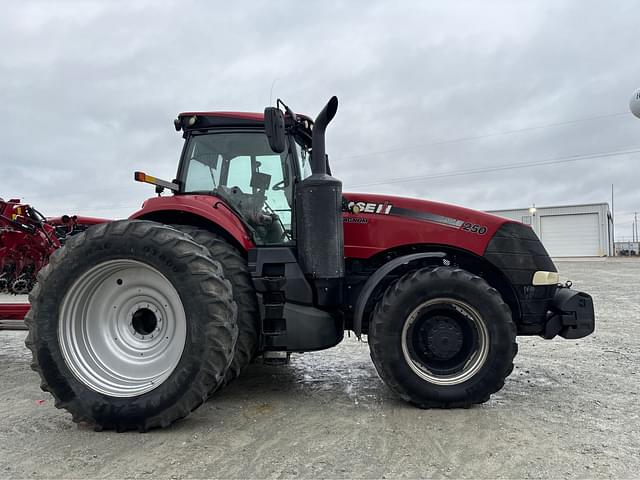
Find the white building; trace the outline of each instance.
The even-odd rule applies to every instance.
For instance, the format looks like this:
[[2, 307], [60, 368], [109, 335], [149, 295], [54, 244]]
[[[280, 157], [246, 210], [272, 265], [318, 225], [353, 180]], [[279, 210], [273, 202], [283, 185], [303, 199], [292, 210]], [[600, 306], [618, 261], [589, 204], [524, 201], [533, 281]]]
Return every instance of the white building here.
[[551, 257], [562, 257], [609, 256], [614, 254], [612, 216], [607, 203], [594, 204], [542, 207], [532, 207], [516, 209], [490, 211], [490, 213], [518, 221], [530, 225], [541, 240]]

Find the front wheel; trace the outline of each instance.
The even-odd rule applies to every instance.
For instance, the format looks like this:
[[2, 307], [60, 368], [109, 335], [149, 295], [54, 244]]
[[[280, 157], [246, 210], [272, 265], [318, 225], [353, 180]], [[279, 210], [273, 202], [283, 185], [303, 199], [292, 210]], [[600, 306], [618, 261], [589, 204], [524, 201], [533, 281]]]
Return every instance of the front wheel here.
[[225, 279], [221, 266], [209, 257], [208, 252], [185, 234], [161, 224], [145, 221], [117, 221], [94, 227], [74, 237], [52, 256], [50, 264], [42, 270], [30, 298], [31, 308], [25, 319], [29, 332], [26, 343], [33, 353], [33, 367], [42, 377], [41, 387], [55, 397], [57, 407], [69, 410], [74, 421], [92, 424], [98, 429], [111, 428], [121, 431], [131, 429], [145, 430], [167, 426], [196, 408], [207, 398], [208, 392], [221, 384], [231, 361], [237, 335], [236, 310], [230, 283]]
[[370, 322], [369, 337], [371, 356], [378, 372], [387, 385], [404, 399], [422, 408], [439, 407], [443, 408], [464, 407], [487, 401], [491, 394], [502, 388], [505, 379], [513, 370], [513, 359], [517, 351], [515, 340], [516, 331], [509, 308], [498, 293], [481, 278], [461, 269], [438, 267], [422, 269], [405, 275], [389, 287], [377, 305]]

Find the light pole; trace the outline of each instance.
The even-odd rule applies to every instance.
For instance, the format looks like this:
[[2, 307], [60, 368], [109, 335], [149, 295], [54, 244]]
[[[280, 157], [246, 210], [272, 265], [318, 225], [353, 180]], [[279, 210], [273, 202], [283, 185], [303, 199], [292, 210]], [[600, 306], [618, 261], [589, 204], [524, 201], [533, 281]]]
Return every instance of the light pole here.
[[[632, 114], [640, 119], [640, 88], [633, 93], [629, 102], [629, 107]], [[632, 231], [632, 237], [636, 243], [639, 241], [638, 237], [638, 233], [637, 212], [634, 212], [634, 221]]]
[[538, 231], [535, 219], [535, 214], [537, 210], [534, 203], [529, 209], [529, 212], [532, 216], [531, 221], [531, 225], [535, 233], [538, 234]]

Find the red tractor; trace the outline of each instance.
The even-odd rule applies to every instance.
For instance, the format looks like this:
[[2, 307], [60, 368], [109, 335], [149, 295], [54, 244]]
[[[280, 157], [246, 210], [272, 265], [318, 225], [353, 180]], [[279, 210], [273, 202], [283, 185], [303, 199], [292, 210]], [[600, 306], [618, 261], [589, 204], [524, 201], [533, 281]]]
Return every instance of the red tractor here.
[[[185, 139], [176, 179], [169, 183], [137, 171], [135, 179], [156, 185], [158, 197], [149, 199], [130, 219], [96, 226], [70, 239], [41, 272], [26, 320], [30, 331], [26, 342], [33, 354], [33, 367], [41, 376], [43, 389], [52, 393], [58, 406], [71, 412], [74, 421], [117, 430], [162, 428], [187, 415], [257, 356], [322, 350], [339, 344], [346, 329], [367, 336], [372, 360], [385, 383], [402, 398], [421, 408], [466, 407], [483, 402], [500, 389], [513, 368], [517, 334], [576, 339], [594, 332], [594, 312], [591, 296], [559, 284], [556, 268], [530, 226], [473, 210], [430, 201], [371, 194], [342, 193], [341, 182], [332, 176], [325, 150], [325, 129], [337, 111], [337, 98], [332, 98], [314, 121], [291, 110], [281, 102], [259, 113], [193, 112], [180, 114], [174, 123]], [[160, 196], [165, 188], [173, 195]]]

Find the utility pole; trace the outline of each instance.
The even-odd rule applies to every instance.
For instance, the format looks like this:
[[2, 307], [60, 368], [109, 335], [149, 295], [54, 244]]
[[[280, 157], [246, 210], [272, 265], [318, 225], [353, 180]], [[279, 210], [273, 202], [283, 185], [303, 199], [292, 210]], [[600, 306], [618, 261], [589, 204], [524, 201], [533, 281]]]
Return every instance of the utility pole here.
[[[631, 98], [629, 102], [629, 107], [632, 114], [640, 119], [640, 88], [633, 93]], [[635, 242], [639, 242], [638, 235], [637, 212], [634, 212], [634, 223], [632, 233]]]
[[613, 245], [613, 249], [612, 256], [616, 256], [615, 241], [615, 225], [614, 202], [614, 185], [612, 182], [611, 189], [611, 239]]

